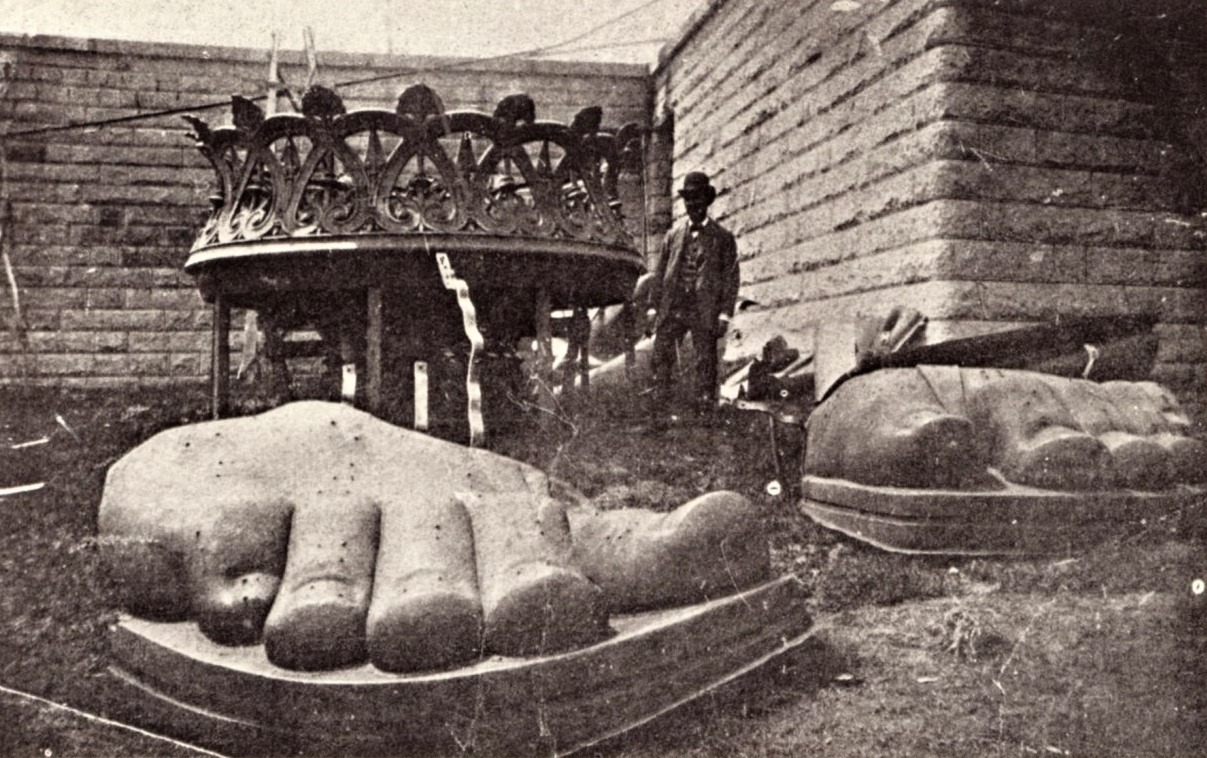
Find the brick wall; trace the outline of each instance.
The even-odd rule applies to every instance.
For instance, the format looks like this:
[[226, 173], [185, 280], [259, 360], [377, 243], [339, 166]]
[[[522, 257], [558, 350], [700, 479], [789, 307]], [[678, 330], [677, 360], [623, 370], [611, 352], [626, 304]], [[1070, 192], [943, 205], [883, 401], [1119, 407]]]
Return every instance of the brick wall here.
[[[4, 190], [11, 201], [12, 216], [4, 235], [27, 328], [19, 339], [9, 327], [14, 310], [9, 286], [0, 284], [0, 383], [101, 386], [195, 382], [208, 372], [209, 312], [180, 268], [208, 207], [206, 197], [213, 191], [212, 170], [190, 142], [188, 126], [176, 115], [131, 121], [86, 130], [74, 129], [21, 137], [15, 133], [38, 128], [125, 117], [213, 102], [221, 107], [192, 111], [214, 124], [229, 122], [229, 94], [263, 94], [267, 51], [0, 35], [0, 129], [4, 158]], [[528, 91], [537, 102], [538, 118], [567, 121], [584, 105], [603, 106], [605, 127], [647, 120], [649, 89], [645, 67], [513, 60], [479, 61], [367, 55], [320, 54], [319, 84], [332, 84], [400, 72], [397, 78], [339, 89], [348, 107], [392, 107], [403, 87], [424, 80], [442, 96], [447, 108], [491, 111], [501, 96]], [[282, 76], [299, 91], [306, 72], [299, 53], [282, 55]]]
[[738, 234], [744, 296], [761, 303], [745, 322], [755, 332], [837, 316], [883, 314], [894, 302], [915, 307], [932, 318], [932, 330], [963, 334], [1067, 315], [1157, 312], [1162, 343], [1154, 376], [1187, 393], [1207, 386], [1203, 153], [1207, 150], [1207, 21], [1197, 0], [1157, 0], [1140, 4], [1097, 0], [798, 0], [719, 0], [702, 12], [664, 56], [655, 75], [655, 112], [673, 112], [673, 180], [694, 169], [709, 171], [722, 191], [714, 213]]

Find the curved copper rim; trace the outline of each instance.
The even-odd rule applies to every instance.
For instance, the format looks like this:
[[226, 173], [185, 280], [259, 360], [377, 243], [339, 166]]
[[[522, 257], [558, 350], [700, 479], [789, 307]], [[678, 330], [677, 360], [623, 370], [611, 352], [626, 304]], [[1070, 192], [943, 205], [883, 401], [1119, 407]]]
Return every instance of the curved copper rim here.
[[329, 236], [310, 238], [282, 238], [264, 239], [251, 242], [234, 242], [208, 246], [191, 252], [183, 268], [190, 275], [201, 269], [228, 261], [243, 261], [283, 256], [319, 253], [362, 252], [410, 254], [417, 252], [431, 252], [518, 255], [540, 255], [565, 258], [585, 258], [600, 259], [642, 267], [641, 255], [630, 248], [562, 239], [521, 238], [506, 236], [449, 234], [406, 235], [382, 234], [378, 235]]

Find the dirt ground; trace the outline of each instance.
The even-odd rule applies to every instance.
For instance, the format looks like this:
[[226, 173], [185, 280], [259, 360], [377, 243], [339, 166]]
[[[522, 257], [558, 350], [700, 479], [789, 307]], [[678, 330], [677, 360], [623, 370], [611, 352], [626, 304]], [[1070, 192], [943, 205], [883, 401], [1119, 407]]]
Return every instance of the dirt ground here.
[[[772, 535], [775, 568], [799, 575], [811, 589], [816, 636], [792, 657], [587, 752], [596, 756], [1044, 756], [1199, 756], [1207, 754], [1207, 596], [1192, 592], [1194, 579], [1207, 579], [1206, 503], [1151, 523], [1138, 523], [1087, 551], [1024, 560], [906, 557], [877, 551], [817, 527], [801, 514], [791, 496], [769, 494], [767, 484], [777, 477], [765, 416], [726, 411], [704, 420], [677, 411], [672, 424], [654, 425], [644, 402], [600, 392], [590, 406], [541, 418], [526, 416], [515, 431], [494, 439], [495, 449], [539, 465], [604, 506], [637, 505], [665, 510], [708, 490], [733, 488], [758, 503]], [[57, 708], [19, 693], [36, 695], [98, 716], [113, 712], [123, 689], [107, 672], [106, 626], [117, 617], [92, 539], [104, 472], [123, 452], [160, 429], [205, 418], [205, 399], [199, 392], [93, 394], [3, 390], [0, 401], [0, 448], [48, 436], [36, 455], [4, 453], [0, 463], [0, 486], [45, 480], [43, 489], [0, 499], [0, 756], [191, 755], [197, 752]]]

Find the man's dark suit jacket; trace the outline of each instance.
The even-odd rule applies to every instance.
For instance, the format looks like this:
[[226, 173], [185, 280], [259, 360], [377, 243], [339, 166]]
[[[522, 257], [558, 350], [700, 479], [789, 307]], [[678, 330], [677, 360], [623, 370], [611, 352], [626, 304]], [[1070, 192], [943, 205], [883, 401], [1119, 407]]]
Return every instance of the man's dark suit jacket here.
[[[698, 233], [697, 243], [702, 245], [696, 288], [698, 314], [696, 323], [706, 323], [715, 330], [718, 317], [723, 313], [732, 316], [735, 308], [740, 279], [735, 240], [734, 236], [710, 218]], [[652, 279], [649, 303], [657, 309], [654, 327], [658, 328], [671, 313], [684, 259], [691, 239], [689, 225], [686, 220], [667, 233], [660, 245]]]

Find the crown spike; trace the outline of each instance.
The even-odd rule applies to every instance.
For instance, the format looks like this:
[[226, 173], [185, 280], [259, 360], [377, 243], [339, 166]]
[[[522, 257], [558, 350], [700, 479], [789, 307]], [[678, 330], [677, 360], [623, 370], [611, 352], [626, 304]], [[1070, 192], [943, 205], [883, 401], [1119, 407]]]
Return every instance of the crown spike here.
[[301, 167], [301, 161], [299, 152], [292, 136], [287, 138], [282, 154], [281, 160], [287, 177], [296, 177]]
[[457, 165], [459, 170], [465, 174], [470, 174], [476, 170], [476, 160], [474, 154], [472, 140], [468, 132], [463, 132], [459, 144], [457, 158]]
[[371, 173], [376, 174], [385, 165], [385, 156], [384, 151], [378, 131], [375, 127], [370, 129], [366, 151], [366, 167]]

